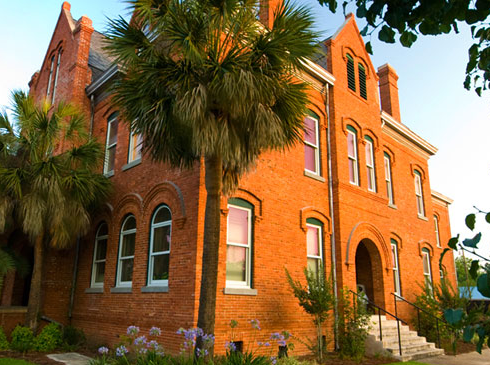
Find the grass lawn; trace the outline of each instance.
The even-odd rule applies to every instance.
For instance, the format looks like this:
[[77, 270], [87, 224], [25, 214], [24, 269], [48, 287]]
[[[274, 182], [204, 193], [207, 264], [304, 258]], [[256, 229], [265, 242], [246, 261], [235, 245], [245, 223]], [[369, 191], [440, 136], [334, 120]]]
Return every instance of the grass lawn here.
[[0, 358], [0, 365], [34, 365], [34, 364], [23, 360], [7, 358]]
[[[409, 361], [411, 362], [401, 362], [386, 364], [389, 365], [427, 365], [429, 364], [417, 362], [413, 362]], [[2, 365], [1, 362], [0, 365]]]

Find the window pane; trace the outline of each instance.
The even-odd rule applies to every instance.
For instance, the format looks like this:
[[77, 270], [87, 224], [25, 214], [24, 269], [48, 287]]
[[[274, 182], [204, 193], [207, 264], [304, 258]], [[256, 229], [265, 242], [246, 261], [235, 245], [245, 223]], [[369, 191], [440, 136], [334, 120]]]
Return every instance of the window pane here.
[[121, 257], [132, 256], [134, 255], [135, 245], [135, 240], [136, 234], [134, 233], [130, 233], [132, 234], [126, 234], [123, 236], [123, 240], [121, 252]]
[[393, 266], [396, 270], [397, 266], [396, 246], [392, 245], [392, 256]]
[[232, 246], [228, 245], [227, 250], [226, 280], [235, 281], [246, 281], [246, 262], [247, 248], [243, 247]]
[[153, 232], [153, 247], [152, 252], [155, 253], [165, 251], [169, 251], [170, 249], [171, 231], [171, 227], [169, 226], [165, 226], [163, 227], [159, 227], [154, 229]]
[[158, 255], [153, 257], [153, 275], [152, 280], [168, 280], [169, 264], [169, 256], [168, 254], [164, 254], [162, 255]]
[[319, 227], [313, 227], [307, 226], [307, 254], [311, 256], [320, 256], [319, 243]]
[[417, 195], [421, 195], [421, 190], [420, 177], [417, 175], [415, 175], [415, 190]]
[[305, 141], [310, 143], [314, 145], [317, 145], [316, 129], [316, 120], [312, 119], [313, 118], [306, 117], [304, 121], [305, 125]]
[[423, 255], [423, 266], [424, 274], [429, 275], [430, 273], [429, 257], [427, 253], [424, 252]]
[[384, 158], [384, 162], [385, 174], [386, 180], [391, 180], [390, 167], [390, 162], [388, 158], [386, 157]]
[[95, 257], [96, 260], [105, 260], [106, 256], [107, 240], [108, 239], [101, 239], [103, 240], [98, 240], [97, 245]]
[[142, 139], [140, 134], [131, 134], [131, 144], [130, 142], [131, 147], [130, 156], [129, 155], [130, 161], [134, 161], [140, 159], [141, 157], [142, 143]]
[[355, 138], [354, 134], [350, 133], [347, 134], [348, 152], [348, 156], [355, 158], [356, 158], [355, 139]]
[[374, 185], [373, 172], [372, 168], [368, 168], [367, 170], [368, 184], [368, 190], [374, 190]]
[[109, 135], [108, 142], [107, 142], [109, 146], [113, 144], [117, 143], [117, 136], [118, 126], [118, 122], [117, 118], [109, 122]]
[[367, 142], [366, 143], [365, 147], [366, 157], [366, 164], [370, 166], [373, 166], [372, 146], [371, 143]]
[[228, 224], [228, 242], [238, 243], [248, 245], [248, 211], [232, 207], [229, 207]]
[[355, 166], [355, 161], [350, 159], [349, 159], [349, 178], [350, 182], [356, 183], [357, 182]]
[[170, 210], [166, 207], [161, 207], [156, 214], [154, 219], [154, 223], [160, 223], [164, 222], [172, 220], [171, 219], [171, 215]]
[[115, 158], [115, 154], [116, 150], [115, 146], [108, 149], [106, 154], [107, 164], [106, 172], [112, 171], [114, 170]]
[[104, 236], [108, 235], [108, 228], [107, 224], [103, 223], [105, 224], [102, 224], [98, 230], [97, 234], [98, 238], [100, 236]]
[[134, 217], [132, 216], [130, 216], [125, 222], [123, 229], [125, 231], [133, 229], [137, 228], [136, 227], [136, 221]]
[[126, 260], [121, 260], [120, 265], [121, 263], [121, 277], [120, 281], [125, 282], [132, 281], [133, 263], [133, 259], [124, 259]]
[[315, 148], [312, 148], [314, 147], [304, 144], [305, 150], [305, 169], [315, 172], [316, 172], [315, 150]]
[[97, 283], [103, 283], [104, 279], [105, 267], [105, 262], [95, 263], [95, 275], [94, 282]]
[[308, 270], [314, 272], [318, 278], [319, 270], [319, 266], [320, 260], [318, 259], [308, 258], [307, 261], [307, 266]]

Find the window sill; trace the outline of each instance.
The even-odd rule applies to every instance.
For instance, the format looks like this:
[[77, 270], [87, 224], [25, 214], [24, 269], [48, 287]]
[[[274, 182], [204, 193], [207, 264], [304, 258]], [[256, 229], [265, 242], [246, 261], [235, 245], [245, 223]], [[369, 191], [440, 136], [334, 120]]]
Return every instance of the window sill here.
[[422, 220], [427, 221], [428, 221], [428, 218], [424, 216], [420, 215], [417, 216], [417, 217]]
[[141, 292], [146, 293], [168, 293], [169, 291], [169, 290], [168, 286], [146, 286], [141, 288]]
[[110, 171], [106, 173], [102, 174], [107, 178], [111, 178], [110, 177], [114, 176], [114, 170], [113, 170], [111, 171]]
[[130, 169], [140, 164], [141, 164], [142, 161], [141, 158], [138, 159], [128, 163], [122, 167], [122, 171], [125, 171]]
[[246, 288], [224, 288], [223, 291], [224, 294], [231, 295], [238, 295], [253, 296], [257, 296], [258, 292], [256, 289]]
[[97, 288], [99, 287], [93, 287], [85, 289], [85, 293], [89, 294], [93, 294], [102, 293], [104, 292], [104, 288], [103, 287]]
[[393, 204], [388, 204], [388, 208], [389, 207], [393, 209], [397, 209], [397, 206]]
[[113, 293], [132, 293], [132, 287], [112, 287], [114, 288], [110, 288], [110, 292]]
[[319, 181], [321, 182], [325, 182], [326, 181], [325, 178], [319, 175], [309, 171], [304, 170], [304, 176], [306, 176]]

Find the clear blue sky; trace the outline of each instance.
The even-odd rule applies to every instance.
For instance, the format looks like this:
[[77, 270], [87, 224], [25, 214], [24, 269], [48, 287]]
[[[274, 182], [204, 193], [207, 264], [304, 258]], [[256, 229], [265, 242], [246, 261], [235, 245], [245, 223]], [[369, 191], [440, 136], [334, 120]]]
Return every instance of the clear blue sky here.
[[[460, 233], [464, 236], [470, 236], [464, 226], [464, 217], [476, 205], [483, 210], [490, 210], [490, 98], [488, 93], [479, 98], [473, 91], [469, 92], [463, 89], [464, 72], [467, 59], [467, 50], [471, 42], [469, 28], [462, 26], [460, 34], [432, 37], [421, 37], [410, 50], [397, 45], [388, 45], [373, 39], [374, 52], [373, 63], [376, 67], [388, 62], [396, 69], [399, 76], [399, 86], [402, 120], [407, 126], [440, 149], [437, 155], [430, 159], [430, 170], [431, 188], [456, 200], [450, 209], [453, 234]], [[40, 68], [61, 8], [62, 0], [34, 0], [14, 1], [1, 0], [0, 5], [0, 106], [8, 105], [10, 91], [17, 88], [27, 89], [27, 84], [32, 74]], [[71, 13], [76, 20], [84, 14], [92, 19], [95, 29], [104, 31], [107, 18], [128, 14], [125, 3], [117, 0], [71, 0]], [[319, 6], [316, 0], [298, 1], [313, 6], [318, 28], [328, 37], [342, 24], [344, 18], [341, 12], [335, 15], [330, 14], [328, 10]], [[490, 256], [487, 242], [485, 253]]]

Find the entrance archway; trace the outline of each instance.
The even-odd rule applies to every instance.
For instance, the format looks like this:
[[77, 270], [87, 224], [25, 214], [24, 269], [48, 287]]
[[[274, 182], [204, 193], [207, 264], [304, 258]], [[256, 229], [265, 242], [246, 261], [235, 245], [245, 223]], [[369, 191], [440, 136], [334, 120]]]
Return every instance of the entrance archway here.
[[385, 309], [385, 302], [383, 276], [382, 260], [379, 252], [375, 244], [370, 239], [364, 239], [359, 242], [356, 251], [355, 259], [356, 275], [356, 285], [362, 285], [365, 290], [367, 297], [377, 305]]

